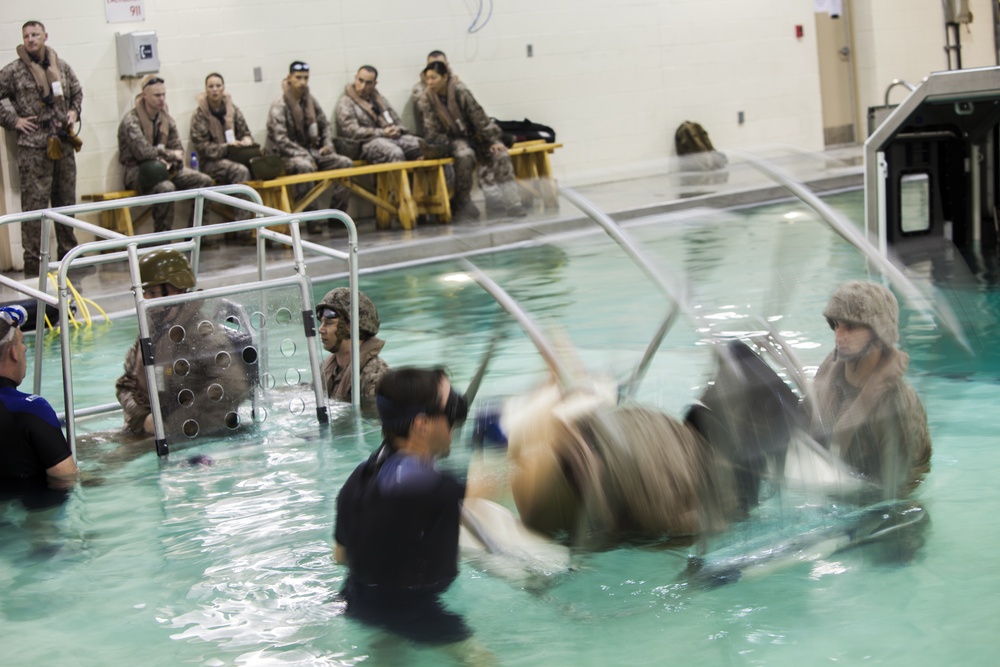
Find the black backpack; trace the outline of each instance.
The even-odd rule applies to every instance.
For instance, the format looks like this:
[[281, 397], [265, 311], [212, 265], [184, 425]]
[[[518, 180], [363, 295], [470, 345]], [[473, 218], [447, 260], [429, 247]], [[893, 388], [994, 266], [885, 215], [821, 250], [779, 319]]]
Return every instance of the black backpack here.
[[512, 142], [520, 142], [538, 140], [544, 140], [548, 143], [555, 143], [556, 139], [556, 133], [551, 127], [525, 119], [520, 121], [506, 121], [493, 119], [505, 135], [510, 135]]
[[684, 121], [675, 132], [675, 148], [678, 156], [682, 158], [683, 171], [703, 171], [716, 170], [725, 167], [728, 161], [725, 155], [715, 150], [706, 130], [698, 122]]

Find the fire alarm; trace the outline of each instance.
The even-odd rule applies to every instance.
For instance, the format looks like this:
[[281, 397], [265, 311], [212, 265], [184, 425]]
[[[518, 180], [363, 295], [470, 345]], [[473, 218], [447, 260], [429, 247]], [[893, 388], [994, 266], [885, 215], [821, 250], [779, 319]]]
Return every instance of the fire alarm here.
[[804, 37], [804, 30], [803, 25], [796, 25], [795, 28], [795, 32], [796, 38], [800, 39]]

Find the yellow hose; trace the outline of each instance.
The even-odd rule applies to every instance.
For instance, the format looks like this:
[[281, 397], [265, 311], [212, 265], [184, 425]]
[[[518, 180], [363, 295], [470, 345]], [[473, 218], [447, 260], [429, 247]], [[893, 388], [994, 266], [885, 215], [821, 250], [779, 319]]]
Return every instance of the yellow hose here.
[[[67, 277], [67, 285], [72, 295], [72, 301], [76, 303], [85, 323], [88, 328], [92, 326], [93, 322], [88, 304], [94, 306], [108, 324], [110, 321], [105, 311], [94, 301], [82, 296], [69, 279]], [[75, 328], [79, 328], [80, 324], [72, 308], [68, 309], [68, 317]], [[47, 276], [53, 287], [53, 289], [57, 289], [56, 279], [54, 274], [50, 272]], [[56, 328], [51, 322], [47, 314], [44, 315], [45, 322], [50, 330], [56, 330]]]

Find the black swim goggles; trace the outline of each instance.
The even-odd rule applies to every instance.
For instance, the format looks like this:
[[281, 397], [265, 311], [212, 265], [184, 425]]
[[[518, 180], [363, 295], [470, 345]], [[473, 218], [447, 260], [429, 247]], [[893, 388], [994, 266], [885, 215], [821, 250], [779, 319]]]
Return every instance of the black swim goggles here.
[[424, 414], [431, 416], [444, 415], [449, 424], [449, 427], [453, 427], [456, 423], [465, 421], [468, 415], [468, 403], [465, 397], [459, 394], [452, 388], [444, 407], [440, 406], [432, 410], [424, 409]]

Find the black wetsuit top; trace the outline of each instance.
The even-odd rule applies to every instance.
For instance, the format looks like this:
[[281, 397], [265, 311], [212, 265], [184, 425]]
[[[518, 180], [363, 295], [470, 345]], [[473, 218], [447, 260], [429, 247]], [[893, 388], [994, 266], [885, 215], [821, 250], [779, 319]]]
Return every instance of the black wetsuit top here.
[[472, 634], [461, 617], [443, 609], [438, 597], [457, 576], [460, 506], [465, 494], [465, 485], [447, 474], [436, 470], [431, 462], [398, 452], [384, 445], [353, 472], [338, 495], [335, 538], [346, 550], [350, 570], [344, 591], [350, 615], [415, 640], [430, 643], [444, 643], [464, 639]]
[[[52, 407], [44, 398], [19, 391], [15, 382], [8, 378], [0, 377], [0, 433], [4, 434], [0, 442], [0, 497], [18, 496], [35, 491], [48, 492], [47, 469], [56, 465], [72, 455], [71, 450]], [[65, 492], [60, 492], [53, 498], [35, 503], [25, 503], [32, 505], [48, 505], [65, 497]]]

